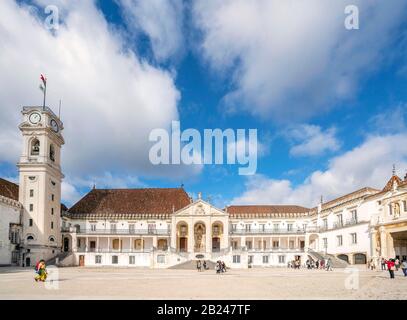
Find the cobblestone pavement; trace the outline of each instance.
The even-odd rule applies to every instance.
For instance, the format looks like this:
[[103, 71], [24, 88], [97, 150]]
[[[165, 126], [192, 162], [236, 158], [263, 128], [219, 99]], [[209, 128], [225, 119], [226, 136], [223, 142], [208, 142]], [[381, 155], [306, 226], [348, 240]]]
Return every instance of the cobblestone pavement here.
[[407, 299], [407, 277], [403, 276], [401, 271], [397, 272], [395, 279], [389, 279], [387, 271], [369, 271], [364, 268], [338, 269], [333, 271], [313, 270], [297, 270], [278, 268], [259, 268], [243, 270], [230, 270], [226, 273], [218, 275], [213, 270], [200, 272], [189, 270], [110, 268], [63, 268], [57, 269], [49, 268], [55, 273], [50, 277], [57, 280], [37, 284], [34, 280], [34, 273], [32, 269], [14, 268], [4, 268], [0, 269], [0, 299], [183, 299]]

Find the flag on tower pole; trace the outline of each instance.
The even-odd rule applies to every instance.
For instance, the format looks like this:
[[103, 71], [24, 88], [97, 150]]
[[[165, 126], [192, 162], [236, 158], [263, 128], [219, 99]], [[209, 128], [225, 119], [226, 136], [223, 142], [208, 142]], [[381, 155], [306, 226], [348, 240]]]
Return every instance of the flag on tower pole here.
[[42, 79], [42, 84], [40, 84], [40, 88], [43, 93], [43, 109], [45, 109], [46, 99], [46, 93], [47, 83], [47, 79], [42, 73], [40, 76], [41, 81]]

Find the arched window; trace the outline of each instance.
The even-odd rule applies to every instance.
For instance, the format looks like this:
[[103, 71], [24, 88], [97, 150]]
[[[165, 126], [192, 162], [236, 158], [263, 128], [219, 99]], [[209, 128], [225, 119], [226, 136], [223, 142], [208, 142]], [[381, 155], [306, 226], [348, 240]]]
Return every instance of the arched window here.
[[27, 236], [27, 241], [31, 241], [35, 239], [34, 238], [32, 235], [28, 235], [30, 236]]
[[50, 147], [49, 158], [50, 156], [51, 161], [55, 161], [55, 148], [53, 144], [51, 144]]
[[55, 242], [55, 239], [52, 235], [49, 239], [50, 242]]
[[35, 155], [33, 156], [39, 155], [40, 149], [40, 143], [38, 139], [33, 139], [31, 143], [31, 155]]

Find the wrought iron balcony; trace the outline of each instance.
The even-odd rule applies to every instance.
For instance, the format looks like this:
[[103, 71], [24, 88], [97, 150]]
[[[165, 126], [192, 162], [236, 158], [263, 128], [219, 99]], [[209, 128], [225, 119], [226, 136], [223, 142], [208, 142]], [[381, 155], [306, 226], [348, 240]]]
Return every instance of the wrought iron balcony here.
[[166, 235], [166, 236], [170, 235], [171, 231], [172, 230], [166, 229], [81, 229], [74, 231], [79, 234], [94, 235]]
[[250, 230], [242, 229], [233, 229], [228, 232], [232, 235], [254, 235], [258, 234], [263, 235], [284, 234], [305, 234], [305, 230], [303, 229], [290, 229], [292, 230], [286, 229], [277, 229], [273, 228], [267, 229], [268, 228], [263, 229], [262, 228], [258, 229], [248, 229]]

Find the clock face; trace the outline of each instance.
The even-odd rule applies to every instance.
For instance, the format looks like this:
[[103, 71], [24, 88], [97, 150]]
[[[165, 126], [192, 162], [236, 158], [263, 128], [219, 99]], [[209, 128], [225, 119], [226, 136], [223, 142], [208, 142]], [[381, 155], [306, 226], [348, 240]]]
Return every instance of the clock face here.
[[51, 129], [55, 132], [58, 132], [59, 131], [58, 122], [57, 124], [56, 120], [52, 119], [50, 122]]
[[39, 113], [35, 112], [33, 113], [31, 113], [29, 117], [29, 121], [33, 124], [36, 124], [40, 122], [41, 120], [41, 115]]

